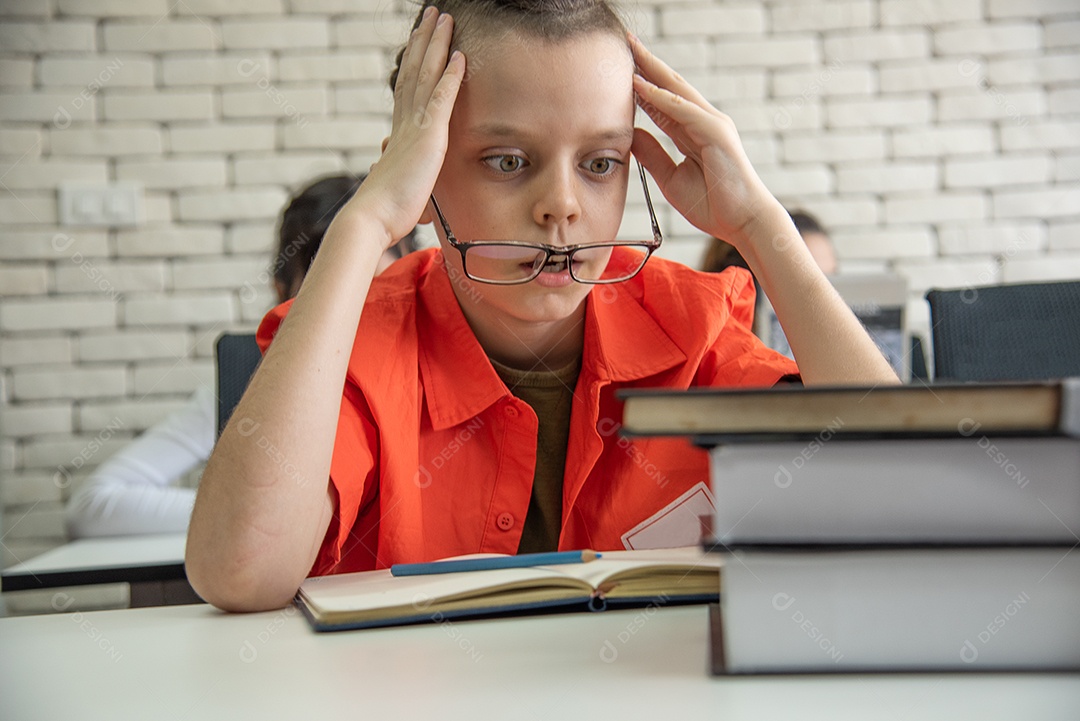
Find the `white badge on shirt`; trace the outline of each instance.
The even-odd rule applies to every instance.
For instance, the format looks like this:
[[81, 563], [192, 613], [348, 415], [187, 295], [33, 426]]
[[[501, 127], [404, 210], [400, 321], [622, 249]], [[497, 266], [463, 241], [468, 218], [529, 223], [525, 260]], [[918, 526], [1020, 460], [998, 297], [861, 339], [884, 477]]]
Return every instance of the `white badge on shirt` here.
[[696, 546], [701, 540], [701, 516], [712, 517], [715, 511], [715, 503], [710, 490], [705, 482], [699, 482], [661, 510], [626, 533], [621, 538], [625, 548], [631, 550]]

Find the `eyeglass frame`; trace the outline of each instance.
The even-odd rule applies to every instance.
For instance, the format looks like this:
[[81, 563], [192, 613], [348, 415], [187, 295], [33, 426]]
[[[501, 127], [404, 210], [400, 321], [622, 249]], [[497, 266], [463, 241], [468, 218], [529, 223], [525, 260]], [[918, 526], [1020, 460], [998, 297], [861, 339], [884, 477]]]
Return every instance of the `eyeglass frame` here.
[[[530, 282], [539, 276], [552, 256], [567, 256], [567, 270], [575, 282], [591, 285], [608, 284], [622, 282], [632, 279], [642, 270], [650, 257], [661, 245], [663, 240], [649, 192], [646, 173], [640, 161], [636, 161], [650, 218], [653, 236], [653, 242], [639, 241], [620, 242], [614, 240], [561, 246], [539, 243], [528, 243], [523, 241], [501, 240], [459, 241], [453, 233], [433, 194], [430, 199], [448, 242], [461, 254], [463, 269], [467, 277], [475, 281], [495, 285], [516, 285]], [[517, 246], [536, 249], [545, 253], [544, 262], [539, 264], [534, 274], [526, 278], [508, 281], [493, 280], [476, 277], [469, 272], [466, 260], [466, 253], [470, 248], [484, 245]], [[603, 247], [614, 247], [624, 245], [642, 245], [646, 250], [646, 256], [636, 271], [627, 277], [610, 280], [582, 280], [576, 277], [573, 271], [571, 262], [572, 255], [581, 249]]]

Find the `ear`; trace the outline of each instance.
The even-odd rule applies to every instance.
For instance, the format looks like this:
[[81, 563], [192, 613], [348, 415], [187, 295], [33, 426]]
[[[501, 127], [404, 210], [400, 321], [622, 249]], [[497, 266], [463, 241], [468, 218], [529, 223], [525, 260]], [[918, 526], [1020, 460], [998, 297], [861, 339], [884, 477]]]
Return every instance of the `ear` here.
[[435, 220], [435, 216], [431, 207], [430, 200], [425, 205], [422, 213], [417, 223], [419, 225], [424, 225], [433, 224]]
[[385, 153], [387, 145], [388, 145], [390, 139], [389, 135], [382, 140], [381, 145], [381, 153]]

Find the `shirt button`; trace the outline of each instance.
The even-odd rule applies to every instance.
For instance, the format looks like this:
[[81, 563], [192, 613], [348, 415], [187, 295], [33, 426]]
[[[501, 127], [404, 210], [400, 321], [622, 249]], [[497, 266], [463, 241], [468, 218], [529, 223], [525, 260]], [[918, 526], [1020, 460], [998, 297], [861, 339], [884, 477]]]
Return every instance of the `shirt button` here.
[[514, 519], [512, 515], [508, 513], [501, 513], [497, 518], [497, 525], [501, 530], [506, 531], [510, 530], [514, 524]]
[[517, 409], [511, 405], [507, 405], [505, 408], [505, 414], [509, 417], [513, 418], [518, 416], [519, 413]]

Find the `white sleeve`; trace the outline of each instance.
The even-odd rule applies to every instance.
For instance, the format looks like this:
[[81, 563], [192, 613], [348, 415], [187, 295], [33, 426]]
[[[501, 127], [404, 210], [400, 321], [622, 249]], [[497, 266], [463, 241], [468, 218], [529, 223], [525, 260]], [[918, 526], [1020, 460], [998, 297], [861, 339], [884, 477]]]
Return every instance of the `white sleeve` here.
[[195, 392], [188, 404], [149, 429], [101, 465], [81, 483], [67, 503], [66, 521], [69, 534], [74, 538], [81, 537], [186, 532], [194, 502], [195, 490], [176, 485], [182, 476], [209, 457], [215, 441], [216, 429], [216, 397], [212, 388], [206, 385]]

